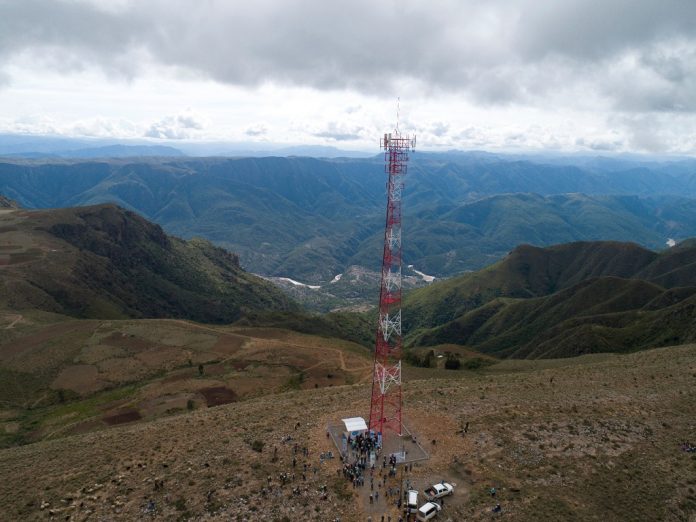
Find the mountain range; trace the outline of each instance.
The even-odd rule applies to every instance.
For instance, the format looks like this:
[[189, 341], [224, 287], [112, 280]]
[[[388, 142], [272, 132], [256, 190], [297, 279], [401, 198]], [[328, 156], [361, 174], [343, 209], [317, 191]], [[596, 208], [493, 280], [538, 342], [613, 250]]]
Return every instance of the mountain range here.
[[603, 242], [579, 242], [543, 248], [526, 245], [519, 246], [503, 260], [481, 271], [450, 279], [407, 294], [404, 303], [404, 329], [409, 332], [409, 345], [418, 346], [449, 344], [464, 345], [494, 356], [519, 358], [562, 357], [597, 352], [626, 352], [651, 347], [679, 344], [696, 340], [696, 242], [687, 241], [659, 254], [631, 243]]
[[293, 145], [267, 142], [237, 142], [221, 141], [177, 140], [175, 148], [170, 140], [133, 138], [129, 139], [86, 137], [80, 138], [54, 135], [16, 134], [0, 133], [0, 157], [35, 159], [40, 158], [93, 158], [134, 157], [149, 156], [154, 157], [186, 155], [200, 157], [218, 156], [233, 157], [302, 156], [329, 158], [365, 158], [375, 155], [370, 152], [341, 149], [333, 146], [298, 144]]
[[[378, 271], [384, 212], [384, 179], [382, 158], [325, 160], [299, 157], [270, 157], [262, 158], [196, 158], [84, 160], [0, 160], [0, 192], [31, 209], [89, 205], [112, 202], [136, 212], [162, 226], [169, 233], [185, 238], [202, 237], [239, 254], [241, 266], [252, 272], [270, 276], [287, 277], [306, 284], [325, 284], [352, 265]], [[557, 158], [519, 158], [479, 153], [415, 154], [406, 181], [404, 212], [404, 260], [426, 275], [444, 277], [487, 266], [522, 242], [543, 246], [557, 243], [584, 240], [634, 241], [652, 249], [664, 248], [666, 242], [696, 235], [696, 169], [693, 161], [655, 162], [594, 158], [564, 162]]]

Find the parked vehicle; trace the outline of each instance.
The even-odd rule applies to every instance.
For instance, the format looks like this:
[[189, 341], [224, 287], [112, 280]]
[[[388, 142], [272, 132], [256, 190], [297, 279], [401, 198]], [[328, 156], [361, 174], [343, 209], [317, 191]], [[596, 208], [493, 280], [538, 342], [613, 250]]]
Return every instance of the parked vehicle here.
[[406, 509], [408, 514], [414, 514], [418, 512], [418, 490], [409, 490], [407, 493], [407, 502]]
[[442, 508], [438, 503], [434, 502], [428, 502], [419, 508], [416, 517], [418, 521], [425, 522], [432, 519], [438, 515]]
[[454, 491], [454, 487], [450, 484], [445, 482], [434, 484], [434, 485], [426, 489], [424, 493], [426, 498], [429, 500], [433, 500], [441, 498], [445, 496], [452, 495]]

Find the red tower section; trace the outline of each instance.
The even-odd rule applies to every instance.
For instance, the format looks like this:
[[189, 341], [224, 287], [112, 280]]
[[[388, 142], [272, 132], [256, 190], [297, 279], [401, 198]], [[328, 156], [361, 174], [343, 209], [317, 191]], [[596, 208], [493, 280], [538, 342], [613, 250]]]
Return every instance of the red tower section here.
[[385, 134], [380, 145], [385, 151], [385, 170], [388, 175], [387, 190], [387, 204], [380, 292], [379, 315], [376, 338], [369, 429], [385, 438], [388, 431], [402, 435], [402, 369], [401, 365], [402, 343], [401, 312], [402, 272], [402, 236], [401, 203], [409, 152], [415, 147], [415, 138], [400, 135], [398, 129], [392, 134]]

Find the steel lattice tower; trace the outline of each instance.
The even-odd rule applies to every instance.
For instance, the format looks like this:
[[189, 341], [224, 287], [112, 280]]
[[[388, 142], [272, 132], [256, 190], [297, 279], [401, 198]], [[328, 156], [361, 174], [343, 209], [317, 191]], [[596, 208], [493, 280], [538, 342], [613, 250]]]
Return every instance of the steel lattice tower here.
[[397, 124], [397, 130], [392, 134], [385, 134], [379, 146], [385, 150], [385, 170], [388, 175], [387, 190], [387, 204], [380, 292], [379, 315], [376, 338], [369, 429], [385, 438], [388, 431], [402, 435], [402, 367], [401, 363], [402, 345], [401, 299], [402, 289], [402, 234], [401, 203], [409, 152], [415, 147], [415, 138], [400, 135]]

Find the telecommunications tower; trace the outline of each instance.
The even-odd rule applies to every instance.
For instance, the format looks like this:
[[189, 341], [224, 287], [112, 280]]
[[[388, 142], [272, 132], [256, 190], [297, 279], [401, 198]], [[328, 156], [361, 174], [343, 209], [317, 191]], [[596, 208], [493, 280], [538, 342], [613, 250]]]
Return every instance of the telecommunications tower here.
[[403, 431], [402, 418], [402, 367], [401, 363], [402, 341], [401, 297], [402, 291], [402, 237], [401, 203], [409, 152], [415, 148], [415, 137], [404, 136], [398, 130], [398, 118], [395, 133], [385, 134], [379, 146], [385, 151], [385, 170], [388, 175], [387, 188], [387, 203], [380, 291], [379, 314], [376, 337], [370, 414], [368, 428], [383, 438], [387, 437], [387, 432], [392, 432], [401, 436]]

